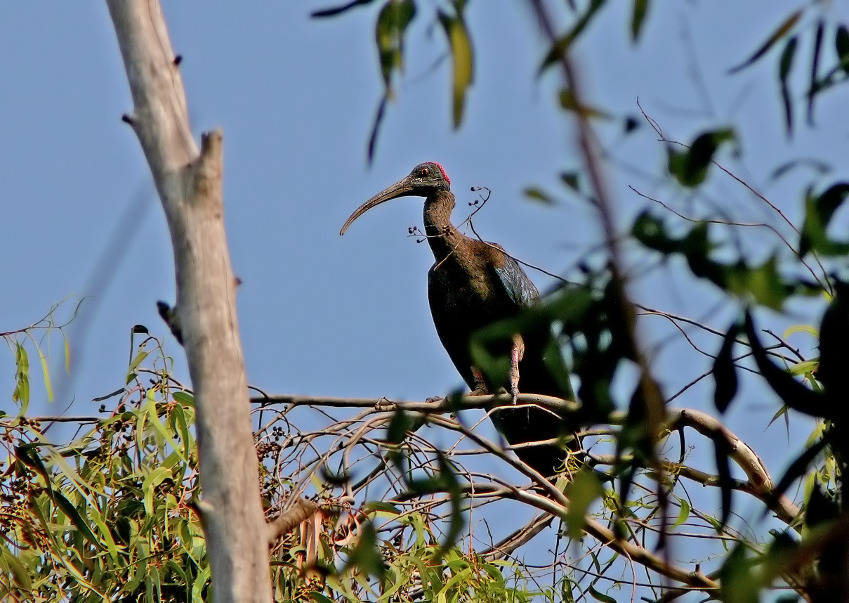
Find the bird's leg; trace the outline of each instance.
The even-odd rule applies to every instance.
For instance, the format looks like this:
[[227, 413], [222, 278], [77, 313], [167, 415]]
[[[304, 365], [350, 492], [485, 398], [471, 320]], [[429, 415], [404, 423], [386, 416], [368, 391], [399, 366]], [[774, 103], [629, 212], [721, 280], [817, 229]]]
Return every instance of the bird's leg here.
[[474, 381], [474, 388], [470, 395], [485, 395], [489, 393], [485, 381], [483, 374], [477, 367], [472, 366], [471, 369]]
[[523, 339], [520, 334], [514, 334], [511, 352], [510, 375], [510, 389], [514, 404], [516, 403], [519, 392], [518, 386], [519, 380], [519, 363], [523, 357], [525, 349], [525, 345]]

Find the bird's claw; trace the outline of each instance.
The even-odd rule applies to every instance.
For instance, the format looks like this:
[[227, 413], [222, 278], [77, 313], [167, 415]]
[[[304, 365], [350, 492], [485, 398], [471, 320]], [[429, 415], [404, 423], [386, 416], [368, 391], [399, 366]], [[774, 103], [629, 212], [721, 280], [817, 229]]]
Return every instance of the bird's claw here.
[[484, 376], [480, 370], [473, 366], [471, 369], [474, 381], [474, 388], [470, 394], [470, 395], [474, 396], [481, 395], [487, 395], [489, 392], [485, 382]]

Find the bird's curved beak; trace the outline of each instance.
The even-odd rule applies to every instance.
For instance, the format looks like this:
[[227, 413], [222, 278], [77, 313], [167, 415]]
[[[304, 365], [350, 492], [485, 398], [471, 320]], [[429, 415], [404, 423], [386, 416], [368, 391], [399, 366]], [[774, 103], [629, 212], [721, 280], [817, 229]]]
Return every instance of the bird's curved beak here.
[[408, 176], [394, 184], [372, 197], [353, 212], [341, 229], [339, 235], [344, 235], [349, 226], [360, 216], [372, 208], [384, 202], [400, 197], [412, 195], [414, 190], [411, 177]]

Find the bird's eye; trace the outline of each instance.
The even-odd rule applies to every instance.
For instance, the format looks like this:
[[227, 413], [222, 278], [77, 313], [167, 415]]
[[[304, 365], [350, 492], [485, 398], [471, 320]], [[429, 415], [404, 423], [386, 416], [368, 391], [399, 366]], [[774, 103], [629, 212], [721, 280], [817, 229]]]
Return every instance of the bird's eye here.
[[430, 173], [430, 169], [427, 167], [423, 167], [420, 171], [420, 175], [424, 177], [424, 176], [428, 176]]

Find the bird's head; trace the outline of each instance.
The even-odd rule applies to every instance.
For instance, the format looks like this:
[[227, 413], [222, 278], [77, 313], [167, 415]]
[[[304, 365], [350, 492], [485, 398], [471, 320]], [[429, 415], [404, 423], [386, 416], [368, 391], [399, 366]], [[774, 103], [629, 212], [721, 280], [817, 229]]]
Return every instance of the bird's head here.
[[382, 203], [399, 197], [410, 196], [428, 197], [438, 191], [450, 191], [450, 180], [444, 169], [439, 163], [431, 162], [426, 162], [418, 165], [404, 178], [372, 197], [352, 213], [340, 231], [340, 235], [344, 234], [349, 226], [361, 215], [370, 209]]

